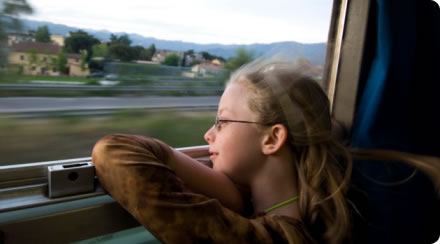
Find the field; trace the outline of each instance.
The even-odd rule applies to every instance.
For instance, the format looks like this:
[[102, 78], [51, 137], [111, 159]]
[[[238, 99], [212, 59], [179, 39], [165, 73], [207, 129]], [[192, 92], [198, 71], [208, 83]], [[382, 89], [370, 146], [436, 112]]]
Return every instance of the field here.
[[204, 132], [211, 127], [215, 119], [215, 112], [154, 112], [149, 113], [134, 111], [126, 111], [103, 117], [63, 117], [44, 119], [34, 119], [0, 118], [0, 152], [1, 158], [0, 165], [6, 165], [24, 163], [48, 161], [84, 157], [90, 157], [94, 143], [107, 134], [118, 133], [125, 133], [151, 136], [160, 139], [174, 147], [182, 147], [208, 144], [203, 139]]

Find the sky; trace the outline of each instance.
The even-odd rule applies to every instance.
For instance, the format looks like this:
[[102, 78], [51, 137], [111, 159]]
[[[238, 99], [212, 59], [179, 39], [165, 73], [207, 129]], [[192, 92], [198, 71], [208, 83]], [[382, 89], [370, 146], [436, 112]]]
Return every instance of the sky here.
[[272, 0], [268, 1], [254, 0], [127, 0], [123, 1], [113, 0], [79, 0], [71, 1], [49, 0], [26, 0], [34, 9], [34, 15], [23, 16], [28, 19], [46, 21], [75, 27], [118, 32], [134, 33], [149, 37], [168, 40], [179, 40], [200, 43], [242, 44], [261, 43], [268, 43], [284, 41], [293, 41], [308, 43], [326, 42], [331, 17], [332, 0]]

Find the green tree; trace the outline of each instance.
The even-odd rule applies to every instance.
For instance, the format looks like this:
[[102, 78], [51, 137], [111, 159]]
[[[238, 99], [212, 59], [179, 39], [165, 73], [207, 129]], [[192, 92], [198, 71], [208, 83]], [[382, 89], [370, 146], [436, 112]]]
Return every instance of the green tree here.
[[122, 35], [118, 37], [117, 35], [111, 34], [110, 38], [110, 42], [108, 44], [109, 48], [109, 52], [112, 58], [114, 59], [118, 59], [125, 62], [137, 59], [139, 59], [140, 55], [140, 53], [138, 52], [142, 52], [143, 47], [139, 46], [135, 47], [129, 47], [132, 42], [129, 38], [127, 34]]
[[32, 48], [27, 51], [27, 59], [29, 60], [29, 64], [32, 66], [34, 65], [38, 65], [39, 63], [38, 56], [36, 50], [37, 49]]
[[67, 57], [64, 51], [60, 51], [57, 55], [56, 64], [56, 69], [60, 72], [64, 74], [67, 74], [68, 70], [67, 63]]
[[134, 54], [134, 59], [140, 60], [144, 60], [151, 61], [152, 56], [151, 53], [150, 49], [147, 49], [141, 46], [137, 45], [132, 47], [133, 50], [132, 50], [135, 55]]
[[225, 59], [224, 58], [219, 56], [213, 55], [205, 51], [201, 52], [203, 59], [209, 60], [211, 61], [215, 59], [222, 60], [220, 61], [225, 62]]
[[201, 52], [203, 59], [209, 60], [213, 60], [214, 58], [214, 56], [209, 53], [204, 51], [205, 52]]
[[92, 46], [92, 57], [107, 57], [109, 54], [108, 46], [106, 44], [102, 43], [98, 44], [96, 44]]
[[113, 44], [109, 47], [109, 51], [112, 57], [112, 58], [121, 60], [122, 61], [130, 61], [135, 59], [136, 57], [136, 53], [134, 53], [134, 49], [127, 45], [119, 43], [115, 44]]
[[56, 57], [51, 57], [49, 61], [49, 67], [50, 69], [55, 68], [57, 71], [57, 67], [58, 61]]
[[139, 56], [139, 60], [143, 60], [150, 61], [152, 60], [152, 54], [150, 49], [143, 49], [140, 54]]
[[122, 44], [124, 44], [130, 46], [132, 42], [128, 36], [127, 34], [123, 34], [125, 35], [121, 35], [119, 38], [119, 42]]
[[151, 44], [148, 49], [148, 51], [149, 49], [151, 54], [153, 57], [156, 52], [156, 49], [155, 44]]
[[64, 43], [64, 51], [68, 53], [76, 53], [80, 54], [81, 49], [82, 50], [87, 50], [87, 61], [89, 61], [91, 57], [92, 50], [92, 46], [100, 43], [100, 41], [92, 35], [87, 34], [89, 33], [79, 30], [75, 32], [69, 32], [69, 37], [65, 38]]
[[7, 1], [0, 1], [0, 67], [6, 66], [7, 62], [8, 53], [7, 42], [7, 36], [6, 31], [11, 30], [20, 31], [22, 28], [21, 22], [19, 18], [21, 14], [32, 14], [33, 10], [26, 0], [9, 0]]
[[37, 42], [41, 42], [50, 43], [51, 41], [50, 35], [51, 35], [48, 29], [48, 27], [49, 26], [46, 25], [38, 27], [35, 33], [35, 39]]
[[118, 37], [117, 35], [111, 34], [110, 39], [109, 45], [120, 44], [121, 44], [125, 45], [130, 46], [132, 42], [126, 33]]
[[165, 59], [163, 63], [164, 65], [173, 66], [178, 66], [179, 58], [178, 54], [172, 53], [167, 55], [166, 54]]
[[247, 50], [244, 48], [238, 48], [236, 52], [236, 56], [233, 57], [229, 59], [227, 63], [225, 64], [225, 68], [230, 70], [233, 71], [237, 69], [243, 65], [252, 61], [253, 61], [255, 55], [253, 50]]
[[109, 43], [112, 44], [110, 43], [114, 43], [118, 42], [118, 37], [116, 35], [112, 34], [110, 35], [110, 39]]
[[[181, 66], [185, 66], [187, 65], [186, 62], [187, 62], [186, 58], [188, 55], [192, 55], [194, 54], [194, 50], [192, 49], [185, 51], [183, 55], [183, 57], [181, 62]], [[194, 60], [190, 63], [192, 63], [196, 60]], [[190, 65], [191, 67], [191, 64]]]
[[80, 67], [82, 71], [85, 71], [86, 70], [87, 58], [87, 52], [86, 50], [82, 50], [81, 52], [80, 50]]

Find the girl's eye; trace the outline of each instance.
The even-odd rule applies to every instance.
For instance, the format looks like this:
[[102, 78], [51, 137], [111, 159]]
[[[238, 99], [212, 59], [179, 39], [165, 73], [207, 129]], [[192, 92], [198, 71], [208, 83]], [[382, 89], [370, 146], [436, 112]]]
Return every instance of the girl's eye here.
[[217, 121], [217, 128], [215, 129], [220, 130], [223, 124], [227, 122], [228, 121], [224, 121], [221, 120]]

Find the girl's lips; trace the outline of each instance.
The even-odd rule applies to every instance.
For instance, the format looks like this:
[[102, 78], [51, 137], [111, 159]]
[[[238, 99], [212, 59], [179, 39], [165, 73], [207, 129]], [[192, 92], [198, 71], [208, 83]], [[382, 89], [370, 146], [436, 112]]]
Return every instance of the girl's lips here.
[[212, 162], [218, 155], [218, 153], [212, 152], [210, 152], [210, 158]]

